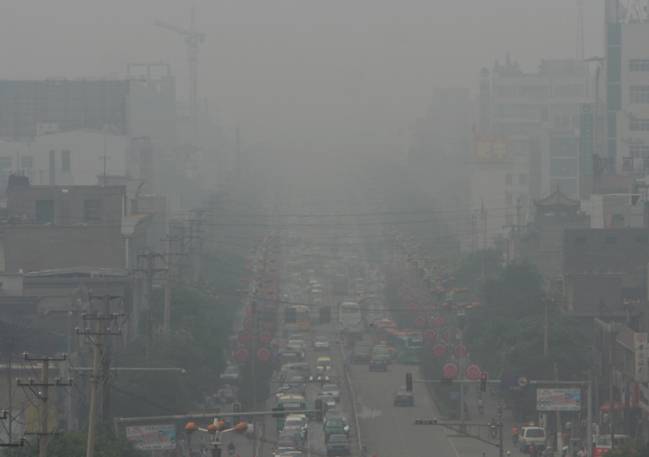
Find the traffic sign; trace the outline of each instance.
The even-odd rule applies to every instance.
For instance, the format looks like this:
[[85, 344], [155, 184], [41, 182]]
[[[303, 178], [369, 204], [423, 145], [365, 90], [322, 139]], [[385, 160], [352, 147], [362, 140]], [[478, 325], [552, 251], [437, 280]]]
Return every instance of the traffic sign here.
[[436, 331], [431, 329], [431, 330], [426, 331], [424, 334], [424, 340], [430, 344], [434, 343], [437, 337], [437, 333]]
[[234, 356], [237, 361], [241, 363], [242, 363], [248, 360], [249, 356], [249, 352], [247, 349], [243, 348], [239, 348], [239, 349], [235, 351]]
[[260, 348], [257, 352], [257, 357], [260, 361], [265, 362], [267, 362], [271, 357], [271, 352], [266, 348]]
[[475, 364], [471, 364], [469, 365], [468, 365], [465, 371], [466, 378], [470, 380], [476, 380], [481, 379], [482, 373], [482, 372], [479, 366]]
[[437, 344], [433, 347], [432, 351], [434, 356], [438, 358], [440, 358], [446, 355], [447, 349], [446, 345], [441, 344]]
[[443, 370], [443, 377], [446, 379], [454, 379], [458, 376], [459, 370], [458, 366], [454, 363], [448, 363], [444, 365]]

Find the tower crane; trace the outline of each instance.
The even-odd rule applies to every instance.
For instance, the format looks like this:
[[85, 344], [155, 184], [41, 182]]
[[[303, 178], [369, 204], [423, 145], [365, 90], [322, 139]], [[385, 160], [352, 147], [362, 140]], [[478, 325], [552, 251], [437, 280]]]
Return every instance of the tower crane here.
[[164, 22], [156, 20], [155, 25], [162, 28], [176, 33], [184, 37], [187, 52], [189, 79], [189, 97], [190, 115], [194, 139], [197, 140], [198, 128], [198, 61], [199, 47], [205, 40], [205, 34], [196, 30], [195, 27], [194, 11], [192, 8], [190, 24], [188, 29]]

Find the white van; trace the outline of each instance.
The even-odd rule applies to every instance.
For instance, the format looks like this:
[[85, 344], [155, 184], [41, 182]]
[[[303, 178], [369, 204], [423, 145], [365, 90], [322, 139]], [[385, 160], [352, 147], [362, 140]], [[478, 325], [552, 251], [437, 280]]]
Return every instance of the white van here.
[[526, 426], [521, 428], [519, 439], [519, 443], [521, 452], [528, 452], [531, 445], [534, 445], [537, 449], [541, 450], [545, 448], [546, 444], [546, 435], [544, 427], [534, 426]]

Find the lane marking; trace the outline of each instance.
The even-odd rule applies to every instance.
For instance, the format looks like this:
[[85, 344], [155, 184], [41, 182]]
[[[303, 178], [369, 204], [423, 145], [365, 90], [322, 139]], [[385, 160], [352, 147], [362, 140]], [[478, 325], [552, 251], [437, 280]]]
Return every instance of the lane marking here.
[[460, 457], [460, 455], [456, 446], [452, 438], [448, 437], [449, 436], [445, 434], [446, 438], [450, 445], [452, 449], [456, 456], [456, 457]]

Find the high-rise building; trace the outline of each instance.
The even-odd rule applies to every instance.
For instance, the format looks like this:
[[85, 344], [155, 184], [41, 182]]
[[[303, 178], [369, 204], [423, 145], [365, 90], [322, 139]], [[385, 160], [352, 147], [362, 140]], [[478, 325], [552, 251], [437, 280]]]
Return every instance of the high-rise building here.
[[649, 46], [649, 18], [647, 12], [647, 1], [634, 1], [606, 0], [605, 23], [606, 56], [605, 61], [606, 124], [607, 140], [604, 162], [605, 171], [611, 174], [635, 175], [644, 176], [649, 172]]

